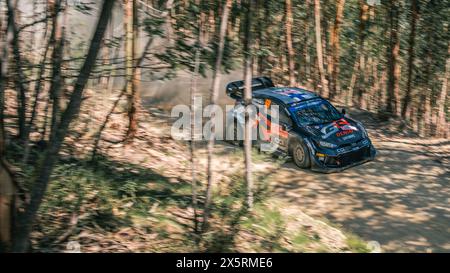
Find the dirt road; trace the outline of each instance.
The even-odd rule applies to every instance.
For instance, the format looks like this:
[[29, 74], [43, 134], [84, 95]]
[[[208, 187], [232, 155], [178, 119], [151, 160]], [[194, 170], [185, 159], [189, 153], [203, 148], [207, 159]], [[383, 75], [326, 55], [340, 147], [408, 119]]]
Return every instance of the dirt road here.
[[[254, 169], [271, 174], [274, 191], [275, 195], [293, 207], [315, 218], [324, 219], [362, 237], [365, 241], [377, 241], [385, 252], [450, 252], [450, 140], [431, 140], [423, 139], [403, 128], [400, 121], [380, 122], [375, 115], [367, 112], [350, 109], [350, 115], [363, 122], [378, 152], [376, 160], [338, 173], [330, 174], [322, 174], [299, 169], [290, 160], [275, 171], [268, 161], [259, 166], [255, 164]], [[232, 169], [232, 165], [237, 165], [236, 161], [229, 159], [231, 153], [217, 150], [231, 150], [236, 149], [217, 144], [216, 154], [222, 158], [217, 168]], [[239, 170], [242, 166], [234, 166]], [[203, 160], [206, 165], [206, 156]], [[224, 164], [229, 161], [233, 163]]]
[[450, 175], [448, 167], [449, 142], [426, 142], [417, 138], [402, 137], [389, 131], [385, 126], [380, 126], [365, 113], [354, 113], [355, 116], [364, 122], [378, 151], [378, 155], [375, 161], [336, 174], [320, 174], [298, 169], [291, 163], [286, 163], [277, 173], [273, 182], [275, 194], [292, 203], [297, 205], [300, 210], [314, 217], [323, 218], [337, 224], [369, 241], [377, 241], [385, 252], [414, 252], [418, 251], [450, 252]]

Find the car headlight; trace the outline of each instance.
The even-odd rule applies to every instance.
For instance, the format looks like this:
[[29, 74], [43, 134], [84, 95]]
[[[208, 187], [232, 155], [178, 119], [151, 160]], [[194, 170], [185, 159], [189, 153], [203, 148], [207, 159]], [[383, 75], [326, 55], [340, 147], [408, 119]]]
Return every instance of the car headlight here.
[[317, 144], [318, 142], [319, 146], [327, 148], [331, 148], [333, 149], [337, 147], [337, 145], [335, 144], [323, 141], [318, 141]]
[[368, 134], [365, 128], [360, 124], [358, 124], [358, 126], [361, 131], [364, 138], [368, 138]]

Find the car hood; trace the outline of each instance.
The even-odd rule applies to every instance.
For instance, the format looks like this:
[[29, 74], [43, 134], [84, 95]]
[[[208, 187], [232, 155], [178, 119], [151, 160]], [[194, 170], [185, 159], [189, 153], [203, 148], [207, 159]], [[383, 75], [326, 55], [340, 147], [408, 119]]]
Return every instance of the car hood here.
[[314, 139], [318, 141], [324, 141], [338, 145], [346, 144], [358, 141], [363, 138], [363, 133], [357, 122], [347, 118], [341, 118], [339, 120], [323, 124], [317, 125], [311, 125], [306, 128], [308, 132], [312, 134]]

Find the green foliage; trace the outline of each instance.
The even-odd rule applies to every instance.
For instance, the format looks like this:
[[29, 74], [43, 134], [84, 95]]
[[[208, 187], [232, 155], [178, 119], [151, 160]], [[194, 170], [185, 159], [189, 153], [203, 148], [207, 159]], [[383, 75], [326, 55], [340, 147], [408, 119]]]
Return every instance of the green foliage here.
[[[176, 184], [170, 183], [167, 178], [137, 166], [110, 161], [99, 156], [95, 164], [77, 160], [68, 160], [60, 162], [54, 170], [48, 190], [49, 194], [45, 198], [39, 210], [36, 232], [40, 249], [55, 247], [54, 243], [69, 227], [70, 220], [74, 215], [79, 219], [76, 230], [90, 228], [94, 228], [101, 232], [116, 232], [120, 229], [138, 224], [158, 234], [161, 239], [174, 236], [167, 231], [168, 226], [180, 226], [177, 219], [166, 213], [166, 209], [185, 208], [190, 205], [190, 185], [183, 182]], [[24, 181], [33, 175], [33, 169], [29, 166], [24, 166]], [[187, 240], [186, 245], [191, 244]], [[148, 219], [152, 219], [150, 223]]]
[[367, 246], [367, 242], [364, 241], [356, 235], [350, 234], [348, 235], [347, 236], [347, 243], [349, 247], [351, 252], [360, 253], [366, 253], [370, 252], [370, 251]]
[[86, 14], [90, 15], [93, 9], [92, 4], [96, 3], [95, 2], [85, 3], [87, 2], [79, 1], [72, 1], [74, 2], [74, 6], [75, 10], [84, 14]]
[[154, 36], [163, 36], [164, 32], [163, 29], [163, 25], [165, 22], [164, 18], [154, 17], [147, 17], [143, 20], [142, 24], [143, 23], [144, 30], [150, 37], [154, 38]]

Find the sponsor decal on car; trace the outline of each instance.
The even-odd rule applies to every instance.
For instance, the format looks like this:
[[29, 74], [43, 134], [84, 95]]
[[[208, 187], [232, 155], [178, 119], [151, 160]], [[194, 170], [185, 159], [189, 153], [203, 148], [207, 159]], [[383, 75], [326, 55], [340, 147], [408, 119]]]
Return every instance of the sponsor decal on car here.
[[298, 110], [299, 110], [313, 106], [323, 103], [324, 102], [320, 99], [316, 99], [318, 100], [313, 100], [300, 103], [295, 103], [291, 105], [290, 110], [294, 112]]
[[353, 132], [353, 130], [346, 130], [338, 132], [336, 134], [337, 137], [340, 137], [354, 133]]
[[280, 89], [282, 90], [277, 90], [276, 93], [287, 96], [291, 98], [295, 101], [298, 101], [307, 100], [315, 97], [316, 95], [312, 93], [302, 93], [298, 91], [300, 90], [290, 89]]
[[348, 135], [341, 138], [344, 140], [344, 141], [350, 139], [355, 138], [355, 135], [353, 134]]
[[358, 131], [357, 127], [351, 125], [348, 121], [344, 119], [340, 119], [340, 120], [333, 122], [332, 123], [325, 126], [321, 129], [322, 135], [323, 133], [322, 138], [325, 139], [329, 137], [334, 134], [339, 137], [353, 133], [354, 131]]

